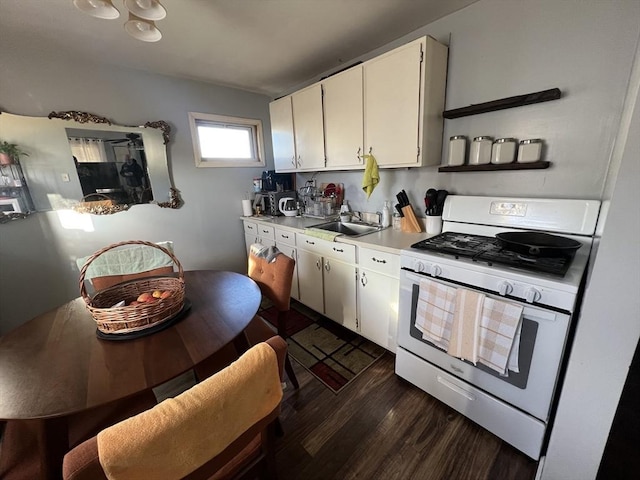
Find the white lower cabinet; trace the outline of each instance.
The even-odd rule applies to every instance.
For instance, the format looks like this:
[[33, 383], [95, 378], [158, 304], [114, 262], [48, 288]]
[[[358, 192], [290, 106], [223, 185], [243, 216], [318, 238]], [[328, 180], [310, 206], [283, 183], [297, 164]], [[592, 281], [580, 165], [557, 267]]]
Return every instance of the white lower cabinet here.
[[356, 279], [357, 269], [355, 265], [355, 246], [326, 241], [300, 233], [297, 237], [298, 259], [298, 269], [300, 296], [300, 302], [351, 330], [357, 331], [356, 300]]
[[304, 250], [298, 249], [298, 262], [297, 267], [298, 271], [299, 293], [299, 301], [317, 312], [324, 313], [323, 273], [322, 264], [323, 260], [321, 255]]
[[248, 258], [250, 246], [256, 242], [265, 246], [276, 246], [275, 237], [275, 230], [273, 226], [261, 224], [254, 222], [243, 220], [243, 223], [245, 235], [245, 244]]
[[366, 248], [359, 248], [359, 269], [357, 291], [359, 333], [375, 343], [395, 353], [397, 345], [397, 330], [399, 287], [399, 255], [397, 255]]
[[299, 292], [298, 275], [298, 265], [297, 251], [295, 239], [295, 234], [293, 231], [276, 228], [275, 231], [275, 245], [284, 254], [292, 258], [296, 261], [296, 265], [294, 269], [291, 293], [291, 297], [297, 300], [300, 298]]

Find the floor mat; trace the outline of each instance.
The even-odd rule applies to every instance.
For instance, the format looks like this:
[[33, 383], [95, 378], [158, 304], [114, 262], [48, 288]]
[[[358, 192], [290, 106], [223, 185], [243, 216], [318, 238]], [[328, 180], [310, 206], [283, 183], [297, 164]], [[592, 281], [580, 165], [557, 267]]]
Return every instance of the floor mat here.
[[[292, 301], [287, 330], [289, 355], [316, 377], [332, 391], [337, 393], [383, 355], [386, 350], [299, 303]], [[266, 304], [260, 315], [275, 326], [278, 313], [275, 307]]]

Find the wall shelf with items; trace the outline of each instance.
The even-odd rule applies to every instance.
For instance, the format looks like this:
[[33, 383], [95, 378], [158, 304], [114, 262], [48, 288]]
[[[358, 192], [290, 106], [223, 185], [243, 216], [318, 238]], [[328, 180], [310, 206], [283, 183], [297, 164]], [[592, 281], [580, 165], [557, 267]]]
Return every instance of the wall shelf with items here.
[[447, 110], [443, 112], [444, 119], [452, 119], [500, 110], [513, 108], [527, 105], [555, 100], [561, 98], [561, 92], [559, 88], [555, 88], [547, 90], [490, 101], [455, 109]]
[[452, 166], [445, 166], [439, 167], [438, 172], [458, 172], [489, 171], [512, 170], [543, 169], [549, 168], [551, 162], [547, 161], [536, 161], [538, 162], [524, 163], [496, 164], [468, 165]]

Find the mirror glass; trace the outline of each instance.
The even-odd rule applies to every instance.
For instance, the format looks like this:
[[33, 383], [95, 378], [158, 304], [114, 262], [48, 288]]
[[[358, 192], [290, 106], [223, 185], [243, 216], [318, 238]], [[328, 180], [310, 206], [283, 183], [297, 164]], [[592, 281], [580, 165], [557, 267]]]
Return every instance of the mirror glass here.
[[48, 117], [31, 117], [4, 113], [0, 114], [0, 140], [16, 144], [25, 154], [19, 160], [32, 201], [34, 211], [70, 209], [85, 213], [100, 214], [110, 214], [125, 210], [138, 204], [153, 203], [163, 207], [178, 208], [182, 203], [172, 185], [169, 173], [166, 146], [171, 128], [164, 122], [150, 122], [142, 126], [115, 126], [106, 118], [81, 112], [53, 112]]

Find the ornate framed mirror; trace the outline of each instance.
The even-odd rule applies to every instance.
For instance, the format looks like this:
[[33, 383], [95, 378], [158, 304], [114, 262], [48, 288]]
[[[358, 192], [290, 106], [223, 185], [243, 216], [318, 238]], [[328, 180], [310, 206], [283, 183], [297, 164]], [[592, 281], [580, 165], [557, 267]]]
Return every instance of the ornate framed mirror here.
[[23, 217], [34, 211], [72, 209], [78, 212], [99, 215], [111, 214], [127, 210], [138, 204], [155, 204], [164, 208], [179, 208], [182, 203], [177, 189], [173, 186], [169, 169], [166, 146], [170, 139], [171, 129], [168, 123], [163, 121], [148, 122], [141, 126], [118, 125], [104, 117], [81, 111], [52, 112], [46, 117], [29, 117], [2, 112], [0, 116], [0, 140], [18, 145], [24, 156], [15, 160], [13, 168], [20, 170], [24, 177], [22, 181], [9, 178], [9, 171], [2, 165], [2, 181], [12, 185], [0, 185], [0, 200], [27, 195], [29, 199], [20, 200], [18, 211], [3, 212], [0, 221]]

